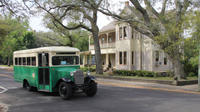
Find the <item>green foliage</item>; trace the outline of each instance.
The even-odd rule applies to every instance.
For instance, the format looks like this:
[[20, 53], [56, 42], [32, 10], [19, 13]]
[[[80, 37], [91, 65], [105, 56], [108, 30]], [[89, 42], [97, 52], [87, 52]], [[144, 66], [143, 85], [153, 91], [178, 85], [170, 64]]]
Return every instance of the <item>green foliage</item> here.
[[198, 74], [198, 61], [200, 40], [200, 12], [198, 11], [194, 11], [196, 12], [191, 12], [189, 20], [190, 20], [192, 30], [191, 35], [191, 36], [185, 39], [184, 44], [184, 59], [183, 61], [184, 65], [184, 69], [187, 75], [190, 76], [197, 76]]
[[27, 23], [27, 21], [21, 21], [17, 19], [13, 19], [8, 17], [3, 17], [5, 18], [0, 18], [0, 27], [1, 31], [0, 38], [0, 54], [1, 60], [0, 58], [0, 63], [2, 63], [10, 65], [12, 62], [12, 56], [14, 51], [24, 49], [35, 47], [35, 40], [33, 36], [33, 33], [29, 31], [27, 31], [29, 27]]
[[89, 72], [87, 71], [94, 72], [96, 71], [96, 66], [92, 66], [90, 67], [81, 67], [81, 71], [82, 70], [85, 72]]
[[[59, 44], [62, 45], [66, 46], [75, 47], [80, 49], [80, 51], [87, 51], [88, 49], [88, 43], [89, 35], [88, 31], [86, 31], [82, 29], [78, 28], [80, 29], [71, 30], [71, 31], [64, 28], [64, 27], [57, 23], [56, 24], [49, 15], [46, 15], [44, 19], [45, 22], [47, 27], [54, 32], [54, 35], [56, 35], [56, 39]], [[68, 25], [68, 27], [73, 27], [77, 25], [77, 24], [73, 22], [69, 22]]]
[[166, 77], [170, 76], [170, 73], [166, 72], [168, 73], [159, 73], [148, 71], [143, 71], [139, 70], [135, 71], [125, 70], [114, 70], [114, 72], [113, 73], [118, 75], [125, 76], [131, 76], [146, 77]]

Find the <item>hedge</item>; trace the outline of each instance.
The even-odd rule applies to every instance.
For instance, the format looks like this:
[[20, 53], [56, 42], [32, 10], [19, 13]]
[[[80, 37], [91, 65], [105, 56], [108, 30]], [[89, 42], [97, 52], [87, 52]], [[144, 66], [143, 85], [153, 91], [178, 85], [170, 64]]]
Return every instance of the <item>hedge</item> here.
[[165, 77], [169, 76], [168, 73], [159, 73], [148, 71], [144, 71], [138, 70], [134, 71], [126, 70], [114, 70], [113, 73], [118, 75], [125, 76], [131, 76], [146, 77]]
[[81, 67], [80, 69], [84, 71], [85, 72], [90, 71], [91, 72], [95, 72], [96, 70], [96, 66], [93, 66], [89, 67]]

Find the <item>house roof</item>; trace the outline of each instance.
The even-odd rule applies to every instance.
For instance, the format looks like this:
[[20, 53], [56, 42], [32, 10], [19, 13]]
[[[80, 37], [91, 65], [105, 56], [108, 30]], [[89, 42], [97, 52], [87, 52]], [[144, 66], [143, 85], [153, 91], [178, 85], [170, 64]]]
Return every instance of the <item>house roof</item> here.
[[52, 46], [50, 47], [43, 47], [32, 49], [23, 50], [15, 51], [14, 54], [22, 54], [29, 53], [44, 52], [79, 52], [80, 50], [79, 49], [67, 46]]
[[110, 31], [111, 30], [115, 30], [115, 27], [116, 21], [113, 21], [111, 22], [105, 26], [101, 28], [100, 32]]

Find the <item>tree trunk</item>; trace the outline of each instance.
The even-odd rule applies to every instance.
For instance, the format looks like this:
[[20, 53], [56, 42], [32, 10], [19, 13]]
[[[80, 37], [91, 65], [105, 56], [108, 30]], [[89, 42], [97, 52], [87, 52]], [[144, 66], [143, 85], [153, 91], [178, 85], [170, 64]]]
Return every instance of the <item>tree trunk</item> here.
[[7, 64], [9, 67], [10, 65], [10, 57], [8, 57]]
[[183, 65], [180, 61], [180, 59], [172, 59], [173, 66], [174, 70], [174, 78], [178, 79], [176, 80], [185, 79], [186, 78], [184, 70], [184, 66]]
[[101, 51], [99, 41], [98, 35], [99, 31], [97, 26], [96, 25], [93, 29], [93, 33], [92, 31], [94, 42], [95, 55], [96, 63], [96, 73], [99, 74], [103, 74], [102, 62]]

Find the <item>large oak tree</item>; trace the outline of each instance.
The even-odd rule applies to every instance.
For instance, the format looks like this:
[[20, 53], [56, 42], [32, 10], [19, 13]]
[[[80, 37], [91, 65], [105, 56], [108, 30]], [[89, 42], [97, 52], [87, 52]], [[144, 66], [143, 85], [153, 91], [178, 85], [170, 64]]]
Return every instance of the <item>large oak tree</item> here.
[[[96, 65], [96, 72], [97, 74], [101, 74], [103, 73], [102, 64], [101, 53], [98, 36], [99, 32], [99, 29], [97, 25], [97, 18], [98, 8], [100, 7], [103, 0], [57, 0], [59, 1], [51, 0], [42, 0], [44, 1], [38, 0], [32, 0], [31, 2], [35, 4], [37, 7], [38, 8], [50, 15], [56, 24], [60, 24], [61, 26], [67, 30], [74, 30], [80, 28], [84, 29], [90, 32], [91, 32], [94, 42], [95, 53]], [[76, 23], [74, 26], [70, 27], [67, 24], [70, 22]]]

